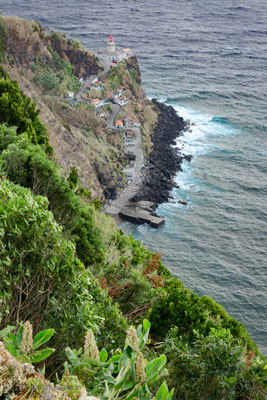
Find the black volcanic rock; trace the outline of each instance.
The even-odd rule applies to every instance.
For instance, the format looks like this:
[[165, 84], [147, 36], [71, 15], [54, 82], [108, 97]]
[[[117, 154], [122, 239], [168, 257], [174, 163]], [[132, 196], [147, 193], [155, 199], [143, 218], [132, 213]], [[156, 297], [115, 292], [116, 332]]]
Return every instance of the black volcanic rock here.
[[135, 202], [143, 200], [155, 202], [155, 206], [160, 203], [167, 202], [169, 198], [169, 193], [175, 185], [172, 178], [181, 168], [181, 165], [184, 157], [178, 154], [176, 149], [171, 146], [176, 144], [176, 140], [182, 133], [185, 127], [185, 123], [183, 118], [179, 117], [172, 106], [167, 106], [163, 103], [159, 103], [156, 99], [151, 100], [157, 107], [160, 112], [157, 124], [152, 137], [153, 149], [151, 153], [149, 154], [146, 166], [146, 174], [139, 190], [133, 197], [131, 200]]
[[114, 184], [112, 185], [107, 186], [104, 190], [104, 195], [106, 199], [108, 199], [115, 200], [117, 196], [117, 185]]
[[193, 157], [192, 155], [184, 155], [183, 158], [189, 162], [191, 162], [191, 161]]

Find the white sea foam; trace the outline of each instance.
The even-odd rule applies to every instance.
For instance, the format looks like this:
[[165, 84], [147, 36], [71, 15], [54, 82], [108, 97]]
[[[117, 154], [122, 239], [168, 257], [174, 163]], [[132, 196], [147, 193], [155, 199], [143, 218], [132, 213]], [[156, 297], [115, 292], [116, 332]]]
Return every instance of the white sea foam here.
[[[180, 171], [176, 176], [175, 181], [179, 187], [178, 189], [175, 188], [172, 193], [176, 200], [182, 200], [188, 202], [190, 207], [194, 208], [194, 204], [190, 204], [190, 194], [203, 190], [204, 183], [197, 179], [194, 173], [194, 164], [196, 159], [200, 156], [204, 156], [218, 148], [217, 146], [211, 143], [213, 138], [223, 136], [236, 134], [236, 128], [223, 119], [214, 117], [211, 115], [202, 113], [189, 107], [177, 104], [178, 103], [170, 103], [181, 117], [185, 120], [190, 120], [190, 129], [185, 131], [183, 135], [178, 138], [174, 147], [182, 154], [187, 155], [192, 155], [193, 159], [191, 163], [184, 161], [182, 167], [183, 171]], [[177, 207], [177, 203], [175, 204], [165, 204], [161, 207], [167, 210], [168, 207]]]

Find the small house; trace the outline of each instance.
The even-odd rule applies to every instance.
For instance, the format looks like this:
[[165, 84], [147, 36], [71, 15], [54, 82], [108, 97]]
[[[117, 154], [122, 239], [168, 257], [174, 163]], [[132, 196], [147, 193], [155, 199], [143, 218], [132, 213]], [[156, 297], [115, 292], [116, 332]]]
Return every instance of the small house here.
[[92, 84], [92, 88], [100, 90], [101, 89], [103, 89], [103, 85], [98, 81], [97, 81], [93, 83]]
[[135, 120], [133, 122], [133, 127], [140, 127], [141, 125], [141, 123], [139, 121]]
[[123, 97], [117, 97], [119, 98], [115, 98], [116, 103], [120, 105], [121, 106], [123, 106], [127, 104], [129, 100], [127, 98]]
[[135, 142], [134, 144], [134, 132], [132, 131], [126, 131], [125, 134], [125, 144], [127, 147], [132, 146], [134, 146]]
[[127, 167], [123, 169], [123, 172], [126, 176], [127, 180], [131, 181], [133, 179], [134, 173], [134, 167], [127, 166]]
[[116, 91], [115, 96], [117, 98], [121, 96], [125, 89], [123, 86], [119, 86]]
[[124, 120], [125, 127], [128, 128], [132, 128], [133, 126], [133, 119], [129, 117], [126, 117]]
[[117, 120], [115, 123], [115, 127], [118, 128], [122, 128], [123, 126], [123, 122], [121, 120]]
[[125, 55], [124, 57], [126, 58], [130, 56], [131, 52], [131, 49], [130, 48], [127, 48], [123, 49], [123, 51]]
[[69, 98], [73, 98], [74, 97], [74, 93], [70, 91], [67, 91], [65, 94], [66, 97]]
[[101, 106], [101, 100], [97, 99], [93, 99], [92, 102], [94, 104], [95, 108], [97, 108]]

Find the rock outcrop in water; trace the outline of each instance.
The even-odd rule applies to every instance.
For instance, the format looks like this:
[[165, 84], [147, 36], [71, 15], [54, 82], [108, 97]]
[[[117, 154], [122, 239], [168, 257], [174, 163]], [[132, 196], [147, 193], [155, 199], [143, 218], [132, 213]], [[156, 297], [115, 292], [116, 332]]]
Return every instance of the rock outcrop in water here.
[[177, 172], [181, 170], [181, 166], [184, 156], [178, 154], [177, 149], [171, 147], [176, 144], [175, 141], [182, 133], [185, 127], [185, 123], [183, 118], [179, 117], [172, 106], [168, 106], [153, 99], [152, 102], [156, 105], [160, 112], [157, 124], [152, 137], [153, 149], [149, 155], [146, 165], [146, 172], [145, 177], [141, 185], [139, 190], [132, 199], [132, 201], [137, 202], [141, 200], [152, 201], [157, 204], [167, 202], [169, 198], [169, 193], [175, 185], [172, 179]]

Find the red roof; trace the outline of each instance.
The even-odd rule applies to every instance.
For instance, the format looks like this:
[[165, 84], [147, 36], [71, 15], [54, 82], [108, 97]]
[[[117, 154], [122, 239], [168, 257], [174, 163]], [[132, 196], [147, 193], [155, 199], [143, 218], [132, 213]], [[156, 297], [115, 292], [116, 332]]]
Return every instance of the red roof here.
[[110, 34], [109, 39], [113, 39], [113, 36], [111, 35]]

